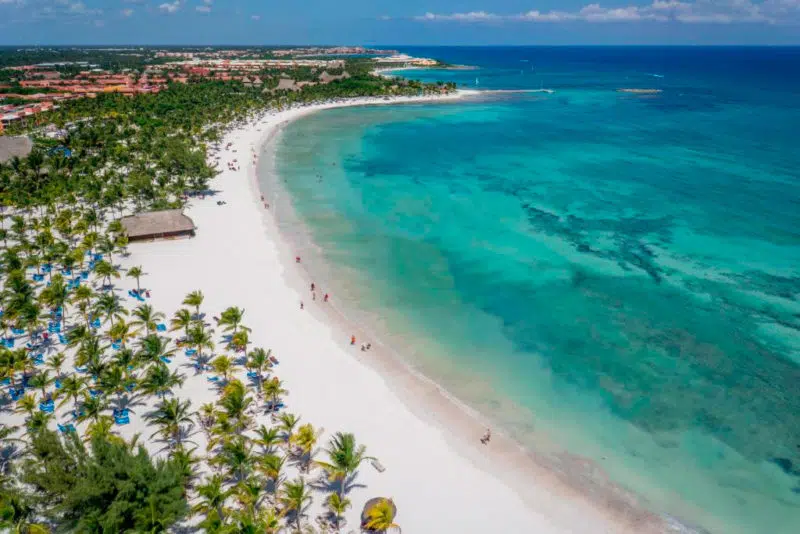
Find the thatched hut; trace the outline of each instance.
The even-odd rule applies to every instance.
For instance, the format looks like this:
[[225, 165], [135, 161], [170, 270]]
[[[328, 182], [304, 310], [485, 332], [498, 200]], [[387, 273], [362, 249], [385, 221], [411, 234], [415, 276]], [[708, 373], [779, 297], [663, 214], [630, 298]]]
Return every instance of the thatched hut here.
[[179, 209], [172, 209], [142, 213], [122, 218], [121, 222], [130, 241], [136, 241], [189, 236], [193, 236], [196, 228], [192, 220]]
[[332, 75], [326, 71], [323, 71], [319, 78], [320, 82], [324, 84], [331, 83], [331, 82], [350, 78], [349, 72], [344, 71], [338, 75]]
[[3, 163], [15, 157], [24, 158], [32, 151], [33, 143], [30, 138], [23, 136], [16, 137], [12, 136], [0, 136], [0, 163]]

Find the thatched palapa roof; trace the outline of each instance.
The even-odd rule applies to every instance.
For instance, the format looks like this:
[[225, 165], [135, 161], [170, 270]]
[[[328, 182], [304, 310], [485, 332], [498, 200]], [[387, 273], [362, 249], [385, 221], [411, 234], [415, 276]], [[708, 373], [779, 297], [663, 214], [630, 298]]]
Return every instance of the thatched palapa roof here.
[[341, 74], [337, 75], [332, 75], [326, 71], [324, 71], [319, 77], [321, 83], [326, 84], [338, 80], [350, 78], [349, 73], [345, 71]]
[[179, 209], [172, 209], [142, 213], [122, 218], [121, 221], [126, 233], [130, 239], [153, 237], [168, 234], [175, 234], [192, 233], [195, 228], [194, 222]]
[[12, 159], [15, 156], [22, 158], [26, 157], [31, 151], [33, 147], [33, 144], [30, 138], [23, 136], [18, 137], [6, 136], [0, 136], [0, 164]]

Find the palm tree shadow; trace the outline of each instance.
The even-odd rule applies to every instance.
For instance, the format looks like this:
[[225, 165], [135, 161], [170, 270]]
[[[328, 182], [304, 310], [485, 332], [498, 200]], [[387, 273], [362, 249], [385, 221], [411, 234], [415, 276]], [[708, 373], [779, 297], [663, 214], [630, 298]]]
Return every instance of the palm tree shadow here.
[[17, 459], [23, 455], [24, 451], [15, 443], [11, 443], [0, 448], [0, 474], [7, 475], [11, 472], [12, 465]]
[[[298, 517], [302, 520], [305, 517], [307, 517], [307, 512], [310, 507], [312, 503], [310, 502], [298, 510], [291, 510], [286, 512], [285, 515], [287, 525], [292, 525], [297, 521]], [[289, 527], [289, 531], [293, 531], [293, 527]]]
[[210, 358], [206, 356], [198, 357], [193, 361], [183, 362], [180, 367], [194, 370], [193, 371], [195, 377], [202, 374], [208, 369]]
[[158, 450], [158, 454], [170, 451], [174, 447], [181, 444], [190, 444], [198, 446], [197, 442], [189, 438], [197, 433], [194, 429], [194, 425], [184, 425], [180, 427], [177, 440], [171, 436], [169, 437], [160, 436], [152, 441], [156, 443], [164, 445]]
[[333, 480], [329, 479], [326, 474], [322, 473], [318, 479], [310, 483], [310, 486], [319, 491], [330, 493], [341, 493], [345, 496], [354, 489], [359, 488], [364, 488], [368, 487], [364, 484], [356, 482], [359, 472], [355, 471], [354, 473], [342, 480], [337, 479]]
[[14, 401], [12, 400], [10, 396], [4, 394], [4, 395], [0, 396], [0, 413], [11, 412], [14, 405]]
[[[122, 397], [114, 399], [113, 406], [119, 410], [126, 409], [131, 409], [137, 407], [144, 406], [145, 402], [137, 395], [127, 395], [127, 394]], [[130, 410], [134, 411], [135, 414], [135, 410]]]

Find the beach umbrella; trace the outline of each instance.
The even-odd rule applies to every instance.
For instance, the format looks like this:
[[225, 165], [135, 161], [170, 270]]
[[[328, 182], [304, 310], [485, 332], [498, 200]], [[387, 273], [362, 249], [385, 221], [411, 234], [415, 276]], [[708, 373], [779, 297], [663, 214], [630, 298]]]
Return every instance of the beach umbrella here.
[[[392, 499], [379, 497], [368, 500], [364, 507], [361, 514], [361, 529], [367, 532], [383, 532], [397, 534], [401, 532], [400, 527], [393, 522], [396, 516], [397, 508]], [[375, 526], [368, 527], [369, 523]]]

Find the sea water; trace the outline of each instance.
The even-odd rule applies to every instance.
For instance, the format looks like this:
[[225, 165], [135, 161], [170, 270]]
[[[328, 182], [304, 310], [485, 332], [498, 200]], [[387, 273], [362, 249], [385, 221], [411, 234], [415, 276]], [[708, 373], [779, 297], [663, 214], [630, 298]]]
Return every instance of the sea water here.
[[[650, 508], [716, 533], [797, 533], [800, 529], [800, 152], [797, 147], [800, 118], [800, 48], [443, 48], [403, 50], [477, 68], [473, 70], [407, 71], [402, 75], [487, 91], [481, 97], [456, 103], [390, 106], [325, 111], [290, 124], [277, 142], [277, 171], [328, 270], [333, 292], [417, 368], [528, 447], [545, 447], [559, 469], [571, 469], [575, 458], [591, 459], [615, 483], [643, 497]], [[658, 89], [658, 93], [634, 94], [619, 89]], [[545, 89], [555, 93], [490, 91]]]

